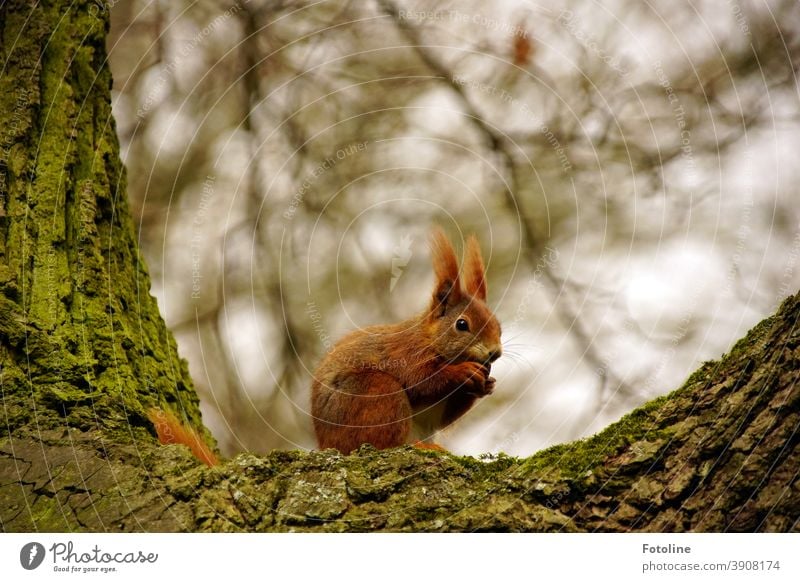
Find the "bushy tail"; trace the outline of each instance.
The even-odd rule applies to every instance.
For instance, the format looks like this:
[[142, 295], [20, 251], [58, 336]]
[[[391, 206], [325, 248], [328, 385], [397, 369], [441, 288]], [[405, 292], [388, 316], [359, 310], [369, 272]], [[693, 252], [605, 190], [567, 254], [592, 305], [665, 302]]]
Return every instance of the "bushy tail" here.
[[199, 436], [195, 430], [181, 423], [173, 413], [156, 408], [148, 410], [148, 417], [155, 427], [160, 444], [181, 444], [187, 446], [197, 459], [209, 466], [219, 465], [219, 460], [203, 439]]

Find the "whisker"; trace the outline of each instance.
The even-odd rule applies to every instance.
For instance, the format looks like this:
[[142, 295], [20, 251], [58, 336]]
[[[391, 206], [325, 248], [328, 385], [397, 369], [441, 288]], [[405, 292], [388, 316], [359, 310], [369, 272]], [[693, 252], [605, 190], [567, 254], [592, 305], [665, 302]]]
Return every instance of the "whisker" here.
[[532, 363], [524, 360], [511, 360], [511, 364], [513, 369], [522, 370], [536, 371], [537, 369]]
[[537, 344], [518, 342], [503, 342], [502, 347], [512, 349], [520, 347], [528, 348], [533, 347], [538, 348]]
[[503, 346], [503, 356], [507, 353], [511, 353], [521, 355], [535, 353], [542, 351], [538, 348], [533, 346], [527, 345], [515, 345], [513, 346]]
[[527, 333], [527, 330], [523, 330], [511, 337], [507, 338], [507, 341], [512, 341], [522, 336], [526, 333]]

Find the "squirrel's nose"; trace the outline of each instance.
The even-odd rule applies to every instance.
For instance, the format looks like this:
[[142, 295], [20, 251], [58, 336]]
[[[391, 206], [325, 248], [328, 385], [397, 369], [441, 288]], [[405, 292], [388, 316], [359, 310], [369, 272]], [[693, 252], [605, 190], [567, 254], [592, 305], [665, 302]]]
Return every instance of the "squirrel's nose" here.
[[499, 358], [502, 354], [502, 349], [498, 348], [489, 352], [487, 356], [487, 362], [492, 363]]

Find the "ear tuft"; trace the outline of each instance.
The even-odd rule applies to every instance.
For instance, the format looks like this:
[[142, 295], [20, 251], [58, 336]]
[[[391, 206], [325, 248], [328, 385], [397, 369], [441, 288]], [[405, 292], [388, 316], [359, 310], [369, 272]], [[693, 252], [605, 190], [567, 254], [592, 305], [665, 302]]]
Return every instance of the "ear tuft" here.
[[433, 266], [435, 275], [435, 283], [431, 308], [431, 312], [439, 316], [443, 315], [447, 307], [461, 300], [462, 294], [459, 276], [457, 259], [452, 245], [442, 229], [437, 227], [433, 230], [430, 240]]
[[467, 241], [466, 247], [464, 267], [464, 275], [466, 291], [471, 295], [484, 301], [487, 299], [487, 287], [485, 277], [485, 269], [479, 244], [475, 235], [470, 235]]

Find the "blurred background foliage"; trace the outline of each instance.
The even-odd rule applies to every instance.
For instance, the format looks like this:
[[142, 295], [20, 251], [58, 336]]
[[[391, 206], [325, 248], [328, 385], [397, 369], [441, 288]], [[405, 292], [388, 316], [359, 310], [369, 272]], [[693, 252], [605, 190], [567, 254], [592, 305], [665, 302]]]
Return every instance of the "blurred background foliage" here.
[[478, 234], [488, 266], [490, 302], [504, 326], [505, 355], [494, 366], [498, 389], [439, 439], [454, 452], [528, 454], [544, 446], [590, 434], [639, 404], [674, 388], [704, 360], [716, 357], [800, 286], [800, 207], [798, 200], [800, 9], [794, 0], [659, 2], [612, 1], [539, 4], [530, 2], [272, 1], [126, 1], [113, 4], [109, 51], [114, 80], [114, 106], [135, 220], [157, 298], [196, 382], [207, 423], [225, 453], [314, 446], [308, 403], [311, 372], [338, 337], [356, 327], [400, 320], [424, 308], [433, 286], [426, 239], [433, 224], [441, 224], [460, 245], [467, 233]]

